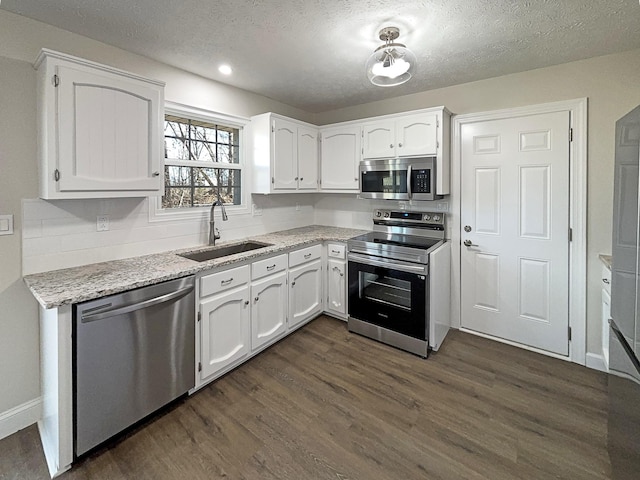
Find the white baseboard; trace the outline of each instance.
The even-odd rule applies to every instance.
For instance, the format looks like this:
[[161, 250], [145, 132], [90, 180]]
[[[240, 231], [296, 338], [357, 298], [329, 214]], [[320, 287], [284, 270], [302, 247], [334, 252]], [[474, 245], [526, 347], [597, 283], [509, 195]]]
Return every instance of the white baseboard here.
[[589, 368], [595, 369], [603, 372], [608, 373], [608, 369], [607, 365], [603, 356], [598, 354], [588, 352], [586, 355], [586, 366]]
[[36, 399], [26, 402], [0, 414], [0, 440], [37, 422], [41, 418], [42, 406], [41, 397]]

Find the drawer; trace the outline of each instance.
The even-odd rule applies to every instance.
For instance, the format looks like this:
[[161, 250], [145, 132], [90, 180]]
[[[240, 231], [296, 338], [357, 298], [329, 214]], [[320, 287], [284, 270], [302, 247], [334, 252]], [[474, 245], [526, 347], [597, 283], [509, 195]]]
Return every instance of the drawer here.
[[601, 284], [602, 288], [610, 294], [611, 294], [611, 272], [606, 266], [602, 266], [602, 277]]
[[271, 274], [285, 270], [287, 267], [287, 255], [283, 254], [278, 256], [259, 261], [254, 262], [251, 267], [251, 276], [252, 280], [255, 280]]
[[200, 297], [204, 297], [243, 285], [248, 283], [250, 279], [250, 272], [249, 265], [244, 266], [223, 271], [204, 276], [200, 280]]
[[327, 243], [327, 257], [332, 258], [345, 259], [345, 254], [346, 248], [345, 244], [335, 243]]
[[321, 245], [319, 244], [313, 246], [294, 251], [289, 254], [289, 267], [297, 266], [297, 265], [317, 259], [321, 258]]

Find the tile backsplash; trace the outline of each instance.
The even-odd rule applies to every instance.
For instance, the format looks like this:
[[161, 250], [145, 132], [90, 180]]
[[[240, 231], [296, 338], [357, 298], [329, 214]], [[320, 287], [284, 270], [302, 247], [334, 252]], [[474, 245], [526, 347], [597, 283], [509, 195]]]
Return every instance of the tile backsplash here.
[[[121, 198], [117, 199], [99, 199], [46, 201], [38, 199], [23, 199], [22, 204], [23, 212], [22, 247], [23, 275], [182, 248], [193, 247], [206, 244], [208, 233], [208, 218], [154, 222], [149, 220], [149, 203], [147, 198]], [[220, 210], [216, 208], [216, 224], [219, 228], [223, 241], [234, 240], [279, 230], [294, 228], [314, 223], [313, 195], [255, 195], [249, 200], [263, 211], [261, 216], [254, 216], [250, 213], [230, 213], [228, 222], [220, 222]], [[109, 219], [109, 231], [97, 231], [97, 215], [107, 215]]]

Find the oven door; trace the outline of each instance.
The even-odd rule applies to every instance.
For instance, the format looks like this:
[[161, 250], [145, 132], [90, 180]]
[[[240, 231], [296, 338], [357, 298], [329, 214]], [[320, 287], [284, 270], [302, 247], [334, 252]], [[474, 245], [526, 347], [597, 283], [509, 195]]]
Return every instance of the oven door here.
[[348, 257], [349, 307], [349, 315], [354, 318], [372, 324], [421, 340], [427, 340], [428, 312], [427, 308], [428, 296], [428, 266], [406, 262], [389, 260], [385, 258], [349, 253]]

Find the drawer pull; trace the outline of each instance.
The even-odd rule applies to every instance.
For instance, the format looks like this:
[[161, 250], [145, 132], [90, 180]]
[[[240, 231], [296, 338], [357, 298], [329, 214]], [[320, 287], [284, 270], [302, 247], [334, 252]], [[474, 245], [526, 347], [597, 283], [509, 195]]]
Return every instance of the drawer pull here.
[[272, 264], [274, 265], [268, 266], [267, 265], [266, 270], [269, 271], [273, 270], [276, 266], [276, 264]]
[[334, 254], [338, 254], [341, 252], [338, 250], [333, 250], [332, 248], [331, 252]]
[[233, 277], [230, 278], [226, 280], [222, 280], [221, 282], [221, 286], [227, 285], [232, 282], [233, 282]]
[[605, 278], [602, 279], [603, 283], [607, 284], [611, 284], [610, 283], [609, 279]]
[[312, 255], [311, 253], [307, 253], [309, 254], [305, 254], [304, 257], [306, 259], [310, 258]]

